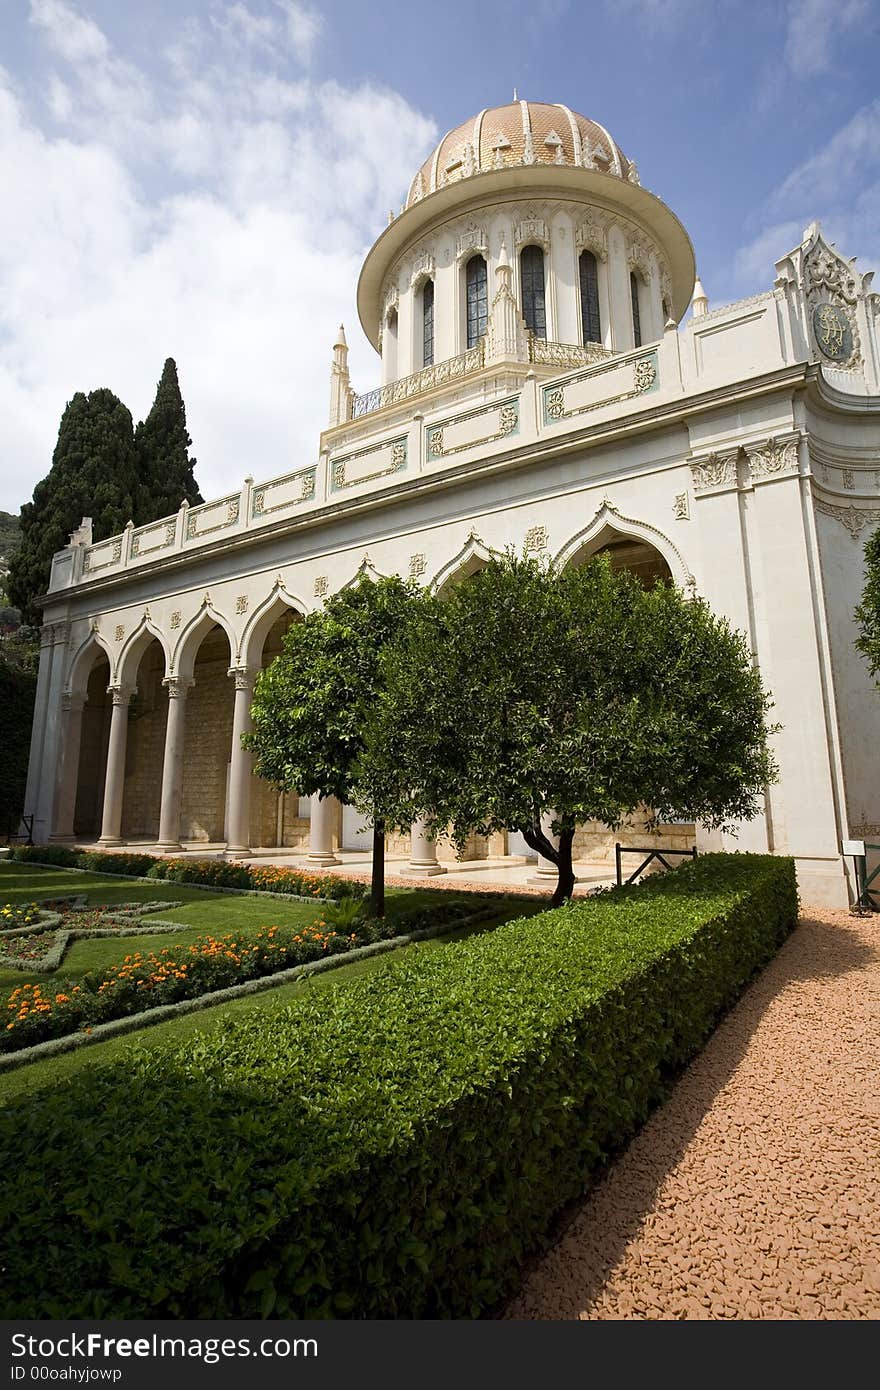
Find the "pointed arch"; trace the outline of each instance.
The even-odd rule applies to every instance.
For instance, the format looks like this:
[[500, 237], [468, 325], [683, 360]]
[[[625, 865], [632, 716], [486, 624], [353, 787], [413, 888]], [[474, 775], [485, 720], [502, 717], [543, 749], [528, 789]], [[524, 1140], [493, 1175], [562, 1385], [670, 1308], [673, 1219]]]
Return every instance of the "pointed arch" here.
[[135, 685], [140, 660], [152, 640], [157, 640], [164, 655], [166, 675], [170, 670], [170, 654], [165, 636], [145, 612], [136, 628], [126, 640], [118, 656], [113, 672], [113, 685]]
[[101, 655], [106, 659], [112, 673], [112, 654], [104, 639], [97, 630], [92, 629], [81, 643], [72, 657], [65, 685], [65, 692], [75, 695], [86, 695], [90, 675]]
[[475, 532], [471, 532], [464, 546], [449, 562], [438, 571], [429, 585], [430, 592], [438, 594], [449, 585], [468, 578], [489, 563], [496, 555]]
[[696, 582], [677, 546], [661, 531], [648, 523], [624, 515], [606, 498], [588, 525], [572, 537], [554, 558], [560, 569], [576, 562], [579, 556], [586, 557], [595, 553], [612, 538], [627, 537], [640, 541], [656, 550], [665, 561], [676, 585], [692, 594], [695, 590]]
[[239, 648], [235, 652], [235, 664], [247, 670], [256, 670], [260, 667], [265, 639], [278, 618], [288, 611], [304, 617], [307, 610], [304, 604], [288, 592], [283, 585], [276, 583], [268, 597], [255, 610], [245, 629]]
[[213, 626], [218, 626], [224, 633], [228, 641], [230, 658], [236, 650], [236, 641], [230, 621], [214, 607], [212, 600], [206, 594], [199, 612], [187, 625], [180, 634], [172, 656], [169, 673], [185, 679], [192, 679], [195, 662], [201, 642]]
[[365, 554], [354, 575], [341, 586], [341, 592], [356, 585], [363, 578], [368, 578], [372, 583], [387, 578], [386, 574], [376, 568], [368, 554]]

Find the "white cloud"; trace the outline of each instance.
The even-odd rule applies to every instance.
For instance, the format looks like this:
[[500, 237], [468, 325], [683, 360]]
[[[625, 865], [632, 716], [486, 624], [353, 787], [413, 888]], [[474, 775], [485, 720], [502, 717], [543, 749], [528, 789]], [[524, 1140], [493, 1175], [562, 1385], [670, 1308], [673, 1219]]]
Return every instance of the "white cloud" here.
[[[433, 125], [392, 91], [315, 82], [290, 69], [290, 41], [283, 62], [268, 64], [257, 27], [251, 43], [231, 47], [214, 25], [190, 25], [175, 40], [174, 54], [158, 80], [112, 51], [103, 33], [63, 0], [32, 0], [32, 15], [63, 72], [36, 76], [30, 99], [0, 75], [0, 176], [4, 190], [4, 236], [0, 241], [0, 412], [13, 469], [5, 471], [0, 507], [17, 509], [49, 466], [61, 412], [74, 390], [110, 385], [138, 418], [147, 413], [165, 356], [176, 357], [203, 491], [208, 496], [236, 488], [246, 473], [267, 477], [314, 458], [328, 403], [330, 351], [339, 321], [348, 323], [355, 385], [366, 390], [378, 375], [377, 358], [357, 330], [353, 294], [362, 257], [436, 136]], [[284, 4], [273, 19], [286, 33], [291, 11], [303, 8]], [[239, 2], [229, 23], [248, 29]], [[315, 38], [300, 38], [297, 53], [303, 61]], [[57, 37], [70, 21], [72, 38]]]
[[305, 63], [311, 59], [312, 53], [322, 29], [322, 22], [320, 16], [310, 9], [291, 0], [275, 0], [286, 19], [287, 37], [297, 57]]
[[815, 219], [820, 217], [826, 237], [835, 242], [846, 257], [857, 255], [862, 269], [880, 266], [880, 98], [862, 108], [827, 140], [824, 146], [791, 171], [766, 203], [763, 220], [766, 224], [736, 255], [733, 268], [738, 292], [747, 292], [771, 283], [773, 263], [800, 241], [802, 230]]
[[789, 0], [784, 55], [788, 67], [796, 77], [803, 78], [826, 72], [832, 65], [834, 43], [847, 31], [859, 25], [870, 13], [870, 0]]
[[31, 21], [43, 30], [52, 49], [60, 56], [71, 62], [86, 60], [105, 61], [109, 55], [109, 45], [102, 31], [90, 20], [82, 16], [63, 0], [31, 0]]
[[807, 159], [790, 173], [773, 197], [772, 204], [776, 208], [796, 203], [803, 206], [810, 201], [823, 205], [848, 197], [865, 186], [866, 181], [880, 176], [880, 98], [859, 110], [847, 123], [834, 133], [823, 148]]

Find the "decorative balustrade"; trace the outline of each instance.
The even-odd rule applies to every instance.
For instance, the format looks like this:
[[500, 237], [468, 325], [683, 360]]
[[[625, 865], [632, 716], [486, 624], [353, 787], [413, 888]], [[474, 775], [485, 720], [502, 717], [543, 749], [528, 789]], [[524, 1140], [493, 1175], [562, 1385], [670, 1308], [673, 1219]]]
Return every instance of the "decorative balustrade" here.
[[[434, 388], [457, 381], [481, 369], [486, 365], [485, 352], [486, 338], [482, 337], [475, 347], [457, 356], [432, 365], [401, 379], [352, 397], [351, 419], [358, 419], [388, 406], [403, 403]], [[581, 368], [608, 359], [612, 354], [608, 349], [597, 343], [582, 345], [551, 342], [529, 335], [529, 359], [531, 363], [552, 366], [565, 370]]]
[[481, 369], [485, 360], [485, 339], [481, 338], [477, 346], [458, 356], [424, 368], [413, 374], [360, 395], [355, 395], [352, 402], [352, 418], [357, 419], [384, 407], [404, 402], [433, 388], [459, 380]]
[[588, 343], [583, 345], [569, 344], [546, 340], [530, 335], [529, 340], [530, 361], [535, 364], [551, 366], [566, 370], [589, 366], [607, 360], [613, 355], [610, 350], [598, 343]]

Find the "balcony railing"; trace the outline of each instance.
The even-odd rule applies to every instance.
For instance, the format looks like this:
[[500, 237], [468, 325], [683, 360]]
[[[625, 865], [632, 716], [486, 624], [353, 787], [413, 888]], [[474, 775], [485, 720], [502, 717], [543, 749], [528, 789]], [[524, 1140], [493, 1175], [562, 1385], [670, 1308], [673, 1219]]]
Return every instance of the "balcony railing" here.
[[[357, 419], [385, 407], [405, 402], [434, 388], [455, 382], [485, 367], [485, 336], [475, 347], [457, 356], [424, 368], [413, 374], [352, 398], [351, 419]], [[552, 342], [537, 338], [529, 334], [529, 359], [531, 363], [552, 366], [564, 371], [591, 365], [612, 356], [610, 351], [598, 343], [582, 345]]]
[[610, 350], [598, 343], [590, 343], [582, 345], [549, 341], [530, 335], [529, 343], [530, 359], [531, 363], [556, 367], [564, 371], [592, 365], [598, 362], [606, 360], [613, 355]]
[[370, 391], [354, 397], [352, 405], [352, 418], [356, 419], [383, 407], [404, 402], [435, 387], [453, 382], [480, 370], [484, 365], [485, 339], [481, 338], [477, 346], [456, 357], [428, 366], [413, 374]]

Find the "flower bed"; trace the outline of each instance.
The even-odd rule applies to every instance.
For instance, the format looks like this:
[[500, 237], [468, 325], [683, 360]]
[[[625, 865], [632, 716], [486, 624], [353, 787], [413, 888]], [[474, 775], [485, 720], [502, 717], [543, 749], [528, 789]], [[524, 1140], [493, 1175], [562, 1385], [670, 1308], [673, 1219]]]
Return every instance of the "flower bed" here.
[[44, 930], [30, 931], [23, 930], [12, 933], [4, 940], [0, 954], [0, 965], [6, 966], [13, 965], [23, 969], [32, 968], [44, 960], [55, 947], [56, 941], [56, 933]]
[[26, 906], [6, 903], [0, 910], [0, 933], [11, 932], [17, 932], [23, 928], [36, 925], [41, 919], [41, 911], [37, 904], [33, 903]]
[[[17, 987], [0, 1006], [0, 1054], [11, 1053], [103, 1023], [197, 997], [373, 943], [465, 921], [472, 922], [497, 910], [493, 904], [474, 911], [474, 903], [449, 899], [432, 907], [376, 922], [363, 916], [342, 926], [333, 921], [337, 908], [331, 905], [317, 922], [301, 928], [270, 926], [243, 941], [235, 934], [201, 937], [191, 944], [179, 944], [161, 950], [127, 955], [119, 966], [88, 972], [77, 982], [58, 980], [46, 986], [36, 982]], [[33, 939], [32, 955], [24, 943], [18, 956], [0, 957], [0, 964], [30, 971], [53, 971], [58, 968], [68, 945], [76, 938], [181, 931], [181, 925], [159, 920], [146, 927], [131, 925], [138, 918], [122, 919], [111, 927], [80, 928], [74, 924], [82, 920], [113, 921], [108, 915], [116, 909], [96, 909], [94, 913], [76, 912], [65, 917], [63, 927], [53, 933], [25, 934]], [[168, 903], [145, 905], [150, 912]], [[45, 946], [41, 953], [36, 947], [41, 939]]]
[[235, 934], [199, 938], [196, 942], [128, 956], [116, 967], [86, 973], [77, 983], [59, 982], [47, 987], [38, 983], [26, 984], [13, 990], [6, 1002], [4, 1023], [0, 1027], [0, 1051], [9, 1052], [114, 1019], [193, 997], [237, 983], [253, 979], [349, 949], [356, 937], [345, 938], [317, 923], [300, 929], [267, 927], [245, 942], [239, 942]]
[[[31, 911], [32, 929], [17, 927], [0, 931], [0, 968], [50, 973], [58, 969], [71, 941], [83, 938], [133, 935], [180, 931], [180, 923], [155, 921], [147, 927], [139, 925], [146, 914], [181, 905], [177, 900], [164, 900], [142, 903], [130, 902], [114, 906], [100, 905], [90, 908], [84, 895], [70, 898], [48, 899], [38, 907], [34, 903], [35, 919]], [[45, 911], [46, 905], [63, 909], [59, 911]]]

